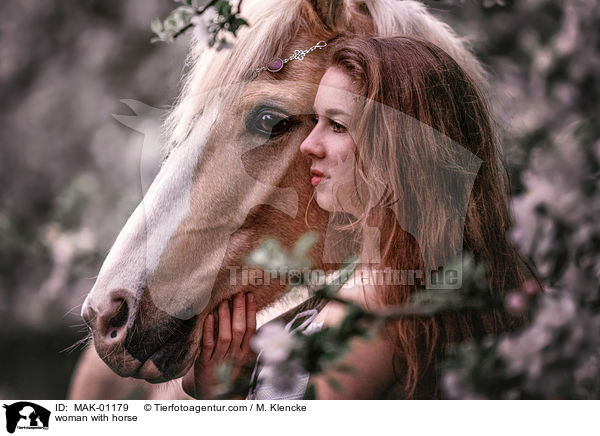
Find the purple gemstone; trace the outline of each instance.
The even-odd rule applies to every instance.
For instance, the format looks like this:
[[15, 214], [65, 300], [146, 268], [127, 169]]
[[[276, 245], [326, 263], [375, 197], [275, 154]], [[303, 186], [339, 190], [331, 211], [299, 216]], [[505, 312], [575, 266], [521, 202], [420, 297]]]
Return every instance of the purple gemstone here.
[[276, 72], [280, 71], [283, 68], [284, 64], [281, 58], [274, 58], [267, 66], [267, 70], [271, 72]]

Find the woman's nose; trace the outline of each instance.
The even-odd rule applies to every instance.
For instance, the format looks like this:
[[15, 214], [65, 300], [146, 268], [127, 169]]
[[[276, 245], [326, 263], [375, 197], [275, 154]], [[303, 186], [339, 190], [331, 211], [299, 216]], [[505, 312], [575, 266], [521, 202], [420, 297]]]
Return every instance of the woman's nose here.
[[306, 156], [310, 158], [321, 158], [325, 157], [325, 150], [323, 146], [321, 135], [320, 135], [318, 130], [318, 126], [315, 126], [308, 136], [305, 139], [300, 146], [300, 151]]

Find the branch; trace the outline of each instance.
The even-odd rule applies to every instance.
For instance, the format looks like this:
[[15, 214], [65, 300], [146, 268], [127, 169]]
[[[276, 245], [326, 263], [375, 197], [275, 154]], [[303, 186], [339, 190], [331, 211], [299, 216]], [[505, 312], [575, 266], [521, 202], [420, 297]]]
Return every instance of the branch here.
[[[172, 35], [173, 39], [174, 39], [186, 32], [186, 31], [192, 27], [194, 26], [192, 25], [194, 24], [190, 23], [188, 24]], [[219, 0], [214, 0], [217, 1]]]
[[236, 10], [234, 15], [237, 15], [241, 13], [241, 6], [243, 2], [243, 0], [239, 0], [238, 4], [237, 5]]
[[[216, 4], [219, 0], [212, 0], [201, 9], [196, 11], [195, 15], [201, 15], [205, 13], [208, 9]], [[173, 35], [173, 39], [174, 39], [186, 32], [186, 31], [192, 27], [193, 27], [193, 23], [190, 23], [183, 27], [175, 33]]]

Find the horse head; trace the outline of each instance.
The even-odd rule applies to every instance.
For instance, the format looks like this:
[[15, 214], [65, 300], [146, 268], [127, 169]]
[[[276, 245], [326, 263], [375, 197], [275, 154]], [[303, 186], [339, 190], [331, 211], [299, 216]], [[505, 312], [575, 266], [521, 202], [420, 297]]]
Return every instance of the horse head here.
[[[181, 98], [167, 120], [168, 153], [155, 180], [117, 238], [82, 309], [82, 315], [90, 327], [99, 356], [118, 374], [159, 382], [182, 376], [191, 367], [198, 350], [204, 318], [222, 301], [241, 291], [253, 291], [259, 309], [267, 306], [286, 290], [278, 280], [254, 285], [243, 280], [243, 258], [267, 236], [275, 236], [288, 248], [310, 228], [325, 236], [329, 213], [309, 205], [312, 193], [309, 174], [310, 162], [301, 155], [298, 148], [312, 127], [309, 117], [317, 87], [325, 68], [326, 49], [315, 49], [302, 60], [289, 61], [280, 72], [260, 70], [276, 57], [284, 59], [297, 50], [306, 50], [320, 41], [330, 41], [338, 36], [410, 34], [430, 40], [449, 52], [476, 79], [482, 81], [480, 67], [457, 36], [418, 2], [385, 0], [247, 0], [242, 12], [251, 27], [241, 29], [230, 50], [203, 49], [201, 41], [193, 41], [190, 57], [192, 67], [185, 80]], [[323, 238], [309, 251], [314, 267], [327, 269], [323, 262]]]

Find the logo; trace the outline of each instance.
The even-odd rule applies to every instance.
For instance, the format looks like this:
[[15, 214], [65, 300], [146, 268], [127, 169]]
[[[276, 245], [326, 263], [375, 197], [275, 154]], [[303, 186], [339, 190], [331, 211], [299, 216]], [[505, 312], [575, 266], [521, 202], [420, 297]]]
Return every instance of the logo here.
[[9, 433], [14, 433], [16, 429], [48, 429], [51, 412], [43, 407], [31, 402], [22, 401], [9, 405], [2, 405], [6, 410], [6, 428]]

